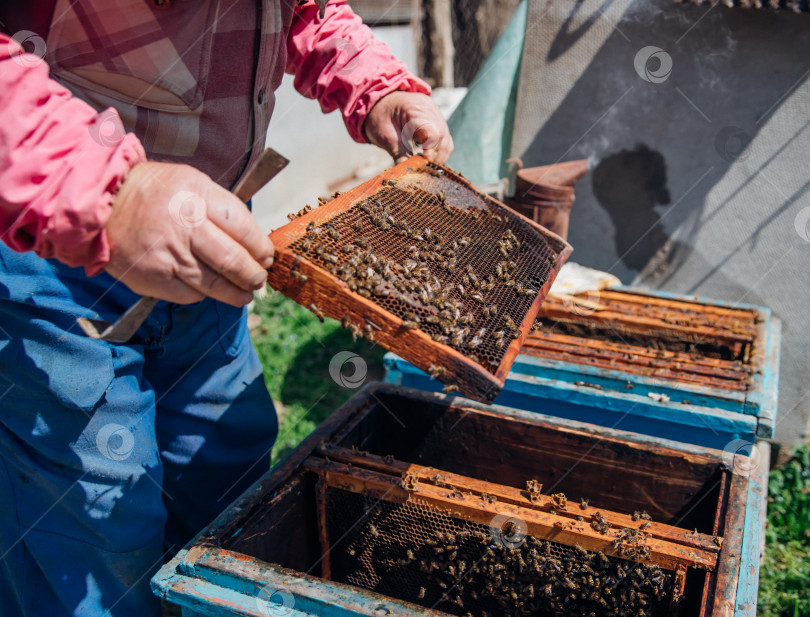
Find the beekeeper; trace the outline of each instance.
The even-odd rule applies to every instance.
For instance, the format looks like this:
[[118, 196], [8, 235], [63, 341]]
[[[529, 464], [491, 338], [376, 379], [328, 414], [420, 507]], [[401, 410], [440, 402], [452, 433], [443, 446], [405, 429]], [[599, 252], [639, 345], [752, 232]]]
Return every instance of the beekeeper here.
[[[322, 17], [316, 4], [285, 0], [33, 0], [0, 6], [0, 106], [0, 449], [0, 613], [3, 617], [81, 615], [148, 617], [160, 614], [148, 581], [170, 552], [176, 551], [266, 470], [278, 424], [247, 329], [244, 306], [264, 283], [274, 248], [241, 202], [228, 191], [262, 151], [276, 90], [287, 71], [301, 95], [318, 100], [325, 113], [338, 108], [353, 139], [378, 145], [397, 157], [403, 156], [402, 127], [415, 128], [431, 159], [444, 163], [452, 149], [452, 139], [425, 83], [413, 76], [341, 1], [329, 2]], [[87, 338], [76, 328], [77, 317], [115, 319], [137, 300], [137, 293], [163, 299], [129, 344], [112, 344]]]

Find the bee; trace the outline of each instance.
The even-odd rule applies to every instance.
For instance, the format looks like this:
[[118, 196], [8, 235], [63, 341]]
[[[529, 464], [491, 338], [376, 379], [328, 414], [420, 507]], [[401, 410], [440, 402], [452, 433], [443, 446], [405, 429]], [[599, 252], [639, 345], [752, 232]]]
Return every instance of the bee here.
[[309, 238], [305, 238], [302, 242], [301, 247], [302, 251], [306, 253], [307, 252], [309, 252], [311, 246], [312, 240]]
[[293, 278], [297, 280], [301, 283], [303, 283], [307, 282], [308, 278], [307, 276], [301, 273], [297, 270], [293, 270], [292, 273]]
[[457, 385], [447, 385], [443, 388], [442, 392], [446, 394], [454, 393], [459, 391], [459, 389]]
[[471, 242], [471, 238], [465, 236], [465, 237], [460, 238], [458, 241], [459, 246], [464, 247], [466, 247]]
[[420, 587], [418, 593], [418, 599], [424, 599], [425, 597], [426, 590], [425, 587]]
[[473, 336], [467, 343], [467, 347], [470, 349], [474, 349], [478, 347], [481, 343], [482, 342], [481, 338], [477, 336]]
[[392, 179], [385, 179], [382, 181], [383, 185], [394, 186], [396, 186], [396, 181]]
[[369, 525], [369, 530], [372, 536], [376, 537], [380, 537], [380, 533], [376, 526], [372, 524]]
[[485, 318], [489, 319], [491, 315], [491, 311], [490, 307], [485, 307], [482, 309], [482, 313]]
[[444, 374], [445, 374], [446, 370], [444, 367], [431, 364], [428, 371], [431, 377], [435, 379]]
[[402, 324], [402, 328], [403, 327], [407, 329], [415, 329], [419, 328], [419, 325], [417, 321], [413, 320], [403, 320]]
[[589, 500], [582, 498], [581, 497], [580, 509], [585, 510], [588, 508]]
[[353, 227], [356, 232], [361, 232], [362, 230], [362, 222], [358, 220], [358, 221], [355, 222]]
[[368, 247], [368, 239], [365, 237], [360, 236], [354, 239], [353, 243], [363, 249], [367, 249]]
[[310, 304], [309, 306], [309, 310], [318, 318], [320, 322], [324, 322], [324, 315], [320, 308], [314, 304]]

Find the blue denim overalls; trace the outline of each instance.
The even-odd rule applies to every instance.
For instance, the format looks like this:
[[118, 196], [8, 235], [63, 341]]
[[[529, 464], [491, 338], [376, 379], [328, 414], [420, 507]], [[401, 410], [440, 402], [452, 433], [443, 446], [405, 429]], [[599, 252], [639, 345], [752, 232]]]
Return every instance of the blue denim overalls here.
[[160, 614], [158, 601], [149, 590], [149, 580], [170, 551], [176, 551], [267, 470], [278, 423], [247, 328], [245, 311], [208, 299], [186, 306], [160, 302], [130, 344], [111, 344], [86, 338], [75, 323], [78, 316], [117, 319], [138, 297], [106, 273], [89, 279], [82, 270], [29, 254], [17, 254], [0, 242], [0, 614], [4, 617], [58, 617], [64, 615], [114, 615], [146, 617]]

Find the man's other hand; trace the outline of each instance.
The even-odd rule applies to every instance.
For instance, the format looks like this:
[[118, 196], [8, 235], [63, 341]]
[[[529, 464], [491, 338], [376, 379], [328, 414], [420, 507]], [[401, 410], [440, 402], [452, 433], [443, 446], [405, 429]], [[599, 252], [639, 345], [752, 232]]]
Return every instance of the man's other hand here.
[[373, 107], [366, 118], [364, 128], [369, 142], [382, 148], [391, 154], [397, 163], [406, 159], [410, 154], [421, 152], [428, 159], [440, 164], [445, 164], [453, 150], [453, 143], [447, 124], [438, 107], [431, 97], [424, 94], [399, 91], [395, 91], [380, 99]]

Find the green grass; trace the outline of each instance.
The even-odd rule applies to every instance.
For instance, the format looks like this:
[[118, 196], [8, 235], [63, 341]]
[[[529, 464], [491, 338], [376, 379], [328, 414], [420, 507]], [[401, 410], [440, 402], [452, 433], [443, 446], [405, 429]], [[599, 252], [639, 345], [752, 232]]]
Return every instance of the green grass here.
[[[309, 311], [272, 291], [268, 297], [258, 300], [254, 310], [260, 317], [260, 324], [252, 329], [252, 337], [264, 369], [265, 378], [271, 394], [279, 406], [280, 431], [273, 453], [273, 464], [288, 453], [318, 425], [357, 390], [341, 386], [330, 378], [329, 365], [334, 355], [341, 351], [354, 351], [366, 361], [368, 369], [366, 381], [381, 380], [383, 349], [364, 340], [353, 341], [351, 335], [335, 321], [327, 319], [323, 324]], [[771, 472], [769, 482], [768, 524], [766, 531], [766, 549], [761, 571], [758, 611], [763, 617], [810, 617], [810, 447], [805, 446], [797, 450], [789, 463]]]
[[[280, 427], [277, 441], [273, 451], [273, 464], [288, 453], [320, 423], [356, 392], [356, 389], [341, 386], [330, 377], [329, 368], [331, 359], [340, 351], [353, 351], [366, 361], [368, 371], [365, 382], [383, 379], [382, 358], [385, 350], [365, 340], [353, 341], [350, 333], [337, 322], [327, 318], [323, 324], [309, 311], [276, 292], [270, 292], [269, 296], [257, 300], [253, 311], [262, 319], [258, 326], [252, 328], [252, 339], [263, 367], [265, 379], [271, 395], [278, 406]], [[352, 376], [353, 366], [349, 364], [344, 367], [344, 374]]]
[[795, 451], [791, 461], [770, 473], [765, 555], [761, 569], [758, 606], [758, 613], [765, 617], [802, 617], [810, 615], [810, 447], [805, 445]]

